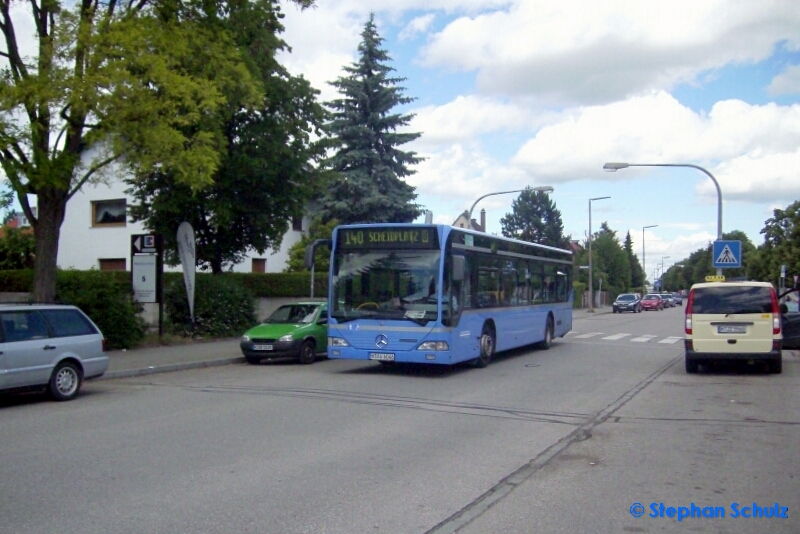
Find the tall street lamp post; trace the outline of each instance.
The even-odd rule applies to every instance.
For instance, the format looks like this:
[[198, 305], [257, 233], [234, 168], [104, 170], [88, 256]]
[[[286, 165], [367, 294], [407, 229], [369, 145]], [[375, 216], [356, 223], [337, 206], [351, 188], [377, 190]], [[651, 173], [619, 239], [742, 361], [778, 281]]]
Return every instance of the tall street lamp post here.
[[662, 282], [660, 285], [660, 291], [664, 291], [663, 281], [664, 269], [664, 260], [670, 258], [670, 256], [662, 256], [662, 260], [660, 264], [660, 270], [662, 278]]
[[[470, 225], [472, 218], [472, 213], [475, 207], [479, 201], [489, 196], [513, 193], [517, 193], [525, 191], [525, 189], [521, 190], [516, 190], [496, 192], [486, 194], [478, 198], [472, 205], [468, 213], [468, 217], [467, 224]], [[538, 186], [530, 189], [533, 191], [538, 192], [553, 192], [554, 188], [551, 186]]]
[[645, 278], [643, 282], [643, 290], [646, 283], [646, 270], [645, 247], [645, 229], [658, 227], [657, 223], [656, 225], [643, 226], [642, 231], [643, 231], [642, 252], [643, 253], [642, 258], [642, 267]]
[[594, 298], [593, 283], [592, 250], [592, 224], [591, 215], [592, 201], [612, 198], [609, 196], [605, 196], [603, 197], [589, 198], [589, 239], [588, 243], [589, 259], [589, 285], [590, 307], [589, 312], [594, 312]]
[[[610, 162], [604, 164], [603, 169], [610, 172], [631, 167], [683, 167], [696, 169], [706, 174], [713, 182], [716, 188], [718, 198], [717, 223], [717, 240], [722, 240], [722, 196], [719, 184], [715, 177], [707, 170], [700, 166], [692, 164], [674, 163], [632, 163]], [[716, 274], [722, 275], [722, 269], [717, 267]]]

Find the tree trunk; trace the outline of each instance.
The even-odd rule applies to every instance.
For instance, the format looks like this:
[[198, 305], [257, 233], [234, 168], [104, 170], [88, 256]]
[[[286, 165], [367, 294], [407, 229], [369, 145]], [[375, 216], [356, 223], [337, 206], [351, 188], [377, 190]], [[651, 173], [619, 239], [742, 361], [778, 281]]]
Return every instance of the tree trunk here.
[[37, 211], [36, 220], [32, 222], [36, 239], [36, 253], [34, 267], [34, 277], [33, 298], [34, 302], [43, 303], [54, 303], [56, 287], [57, 256], [61, 225], [64, 219], [66, 203], [66, 191], [51, 187], [44, 187], [37, 193]]

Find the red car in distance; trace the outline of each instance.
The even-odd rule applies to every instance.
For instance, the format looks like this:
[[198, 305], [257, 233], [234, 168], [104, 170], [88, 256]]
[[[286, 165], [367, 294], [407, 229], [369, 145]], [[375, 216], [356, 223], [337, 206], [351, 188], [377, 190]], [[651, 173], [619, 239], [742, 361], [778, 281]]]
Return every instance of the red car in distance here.
[[655, 294], [646, 294], [641, 301], [642, 311], [654, 310], [659, 311], [664, 309], [665, 304], [663, 299], [659, 295]]

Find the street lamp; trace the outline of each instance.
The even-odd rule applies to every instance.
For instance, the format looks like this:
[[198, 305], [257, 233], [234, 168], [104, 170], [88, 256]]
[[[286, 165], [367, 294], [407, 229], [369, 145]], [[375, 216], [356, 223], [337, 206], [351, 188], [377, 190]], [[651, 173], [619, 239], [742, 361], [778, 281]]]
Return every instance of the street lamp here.
[[[662, 256], [662, 262], [661, 260], [659, 271], [660, 269], [661, 273], [662, 278], [663, 278], [664, 270], [664, 260], [670, 258], [670, 256]], [[663, 281], [662, 279], [662, 283], [660, 286], [660, 290], [662, 291], [664, 290], [663, 285]]]
[[592, 201], [612, 198], [609, 196], [602, 197], [589, 198], [589, 239], [588, 243], [589, 257], [589, 282], [590, 304], [589, 312], [594, 312], [594, 303], [593, 280], [592, 257], [592, 228], [591, 213]]
[[642, 265], [643, 273], [645, 277], [643, 284], [643, 286], [646, 285], [646, 270], [645, 247], [645, 228], [654, 228], [659, 226], [657, 225], [653, 225], [643, 226], [642, 230], [643, 232], [642, 250], [643, 254], [642, 261]]
[[[717, 230], [717, 240], [722, 240], [722, 196], [719, 184], [715, 177], [707, 170], [700, 166], [692, 164], [654, 163], [645, 164], [641, 163], [636, 164], [632, 163], [610, 162], [604, 164], [603, 169], [610, 172], [615, 172], [616, 170], [623, 169], [630, 167], [684, 167], [696, 169], [706, 174], [713, 182], [716, 188], [718, 199]], [[722, 268], [717, 268], [716, 272], [717, 276], [722, 274]]]
[[[525, 189], [521, 190], [516, 190], [497, 192], [489, 193], [484, 195], [480, 197], [474, 202], [469, 211], [468, 214], [467, 224], [470, 225], [472, 220], [472, 213], [475, 207], [479, 201], [489, 196], [513, 193], [517, 193], [525, 191]], [[551, 186], [538, 186], [530, 189], [533, 191], [538, 192], [553, 192], [554, 188]]]

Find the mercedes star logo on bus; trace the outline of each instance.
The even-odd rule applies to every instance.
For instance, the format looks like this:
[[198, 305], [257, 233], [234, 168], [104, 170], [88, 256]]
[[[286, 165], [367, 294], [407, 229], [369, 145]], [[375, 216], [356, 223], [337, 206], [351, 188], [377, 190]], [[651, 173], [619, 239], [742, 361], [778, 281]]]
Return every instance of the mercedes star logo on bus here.
[[385, 348], [388, 344], [388, 337], [383, 334], [379, 334], [375, 339], [376, 346], [381, 349]]

